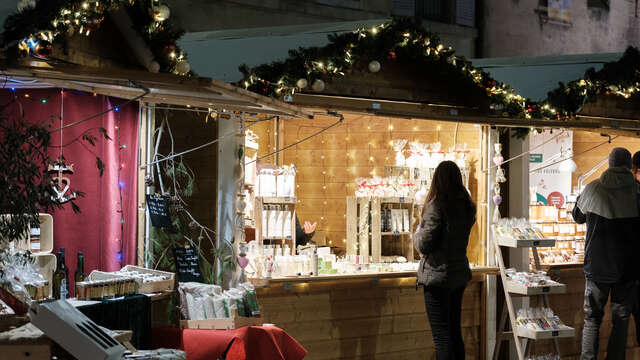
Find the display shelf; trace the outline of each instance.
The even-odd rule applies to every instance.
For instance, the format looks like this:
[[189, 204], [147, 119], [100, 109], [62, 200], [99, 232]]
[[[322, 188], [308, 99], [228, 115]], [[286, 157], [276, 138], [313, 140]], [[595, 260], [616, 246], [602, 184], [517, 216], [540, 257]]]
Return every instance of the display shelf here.
[[561, 294], [566, 293], [566, 285], [562, 284], [549, 285], [543, 286], [526, 286], [523, 284], [516, 281], [511, 280], [507, 280], [504, 285], [506, 289], [509, 293], [522, 295], [527, 296], [541, 295], [548, 294]]
[[569, 338], [575, 336], [575, 329], [570, 327], [565, 326], [559, 329], [551, 330], [534, 330], [521, 326], [517, 326], [517, 336], [534, 340], [538, 340], [560, 338]]
[[500, 237], [496, 240], [498, 240], [498, 245], [503, 246], [515, 248], [541, 247], [554, 247], [556, 240], [554, 239], [526, 239], [522, 240], [513, 238]]
[[290, 236], [286, 236], [288, 237], [263, 237], [263, 240], [275, 241], [280, 240], [290, 241], [293, 238]]
[[261, 198], [263, 204], [296, 204], [297, 201], [295, 197], [260, 197], [260, 200]]
[[413, 234], [410, 232], [381, 232], [380, 235], [385, 236], [393, 236], [408, 235]]

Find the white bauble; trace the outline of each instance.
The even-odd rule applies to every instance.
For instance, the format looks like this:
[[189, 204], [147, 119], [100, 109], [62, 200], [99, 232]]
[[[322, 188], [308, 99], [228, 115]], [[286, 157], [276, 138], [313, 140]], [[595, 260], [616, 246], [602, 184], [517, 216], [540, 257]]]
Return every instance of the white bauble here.
[[190, 71], [190, 67], [189, 63], [185, 60], [179, 60], [176, 64], [175, 68], [176, 72], [177, 73], [182, 75], [186, 74]]
[[313, 83], [312, 86], [312, 90], [317, 92], [321, 92], [322, 91], [325, 89], [325, 83], [324, 81], [320, 79], [316, 79]]
[[154, 19], [159, 22], [160, 22], [164, 21], [168, 19], [170, 15], [170, 10], [168, 6], [163, 4], [164, 5], [155, 6], [153, 9], [154, 15]]
[[154, 60], [150, 62], [148, 66], [148, 71], [154, 73], [158, 73], [160, 69], [160, 66], [158, 62]]
[[239, 197], [236, 202], [236, 206], [238, 211], [240, 212], [244, 212], [245, 209], [247, 204], [243, 197]]
[[19, 0], [17, 3], [17, 8], [20, 12], [28, 8], [34, 8], [36, 4], [36, 1], [34, 0]]
[[301, 89], [303, 89], [307, 87], [308, 85], [308, 81], [306, 79], [302, 78], [301, 78], [297, 80], [296, 86]]
[[375, 73], [381, 70], [381, 65], [379, 61], [373, 60], [368, 64], [368, 68], [370, 72]]

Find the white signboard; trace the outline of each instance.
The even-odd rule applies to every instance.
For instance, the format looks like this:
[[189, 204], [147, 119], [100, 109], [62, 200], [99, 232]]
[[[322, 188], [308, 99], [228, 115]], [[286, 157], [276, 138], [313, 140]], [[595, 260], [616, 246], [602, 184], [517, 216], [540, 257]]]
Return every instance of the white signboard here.
[[530, 176], [529, 182], [531, 189], [531, 195], [535, 190], [536, 197], [535, 201], [541, 203], [547, 204], [550, 195], [553, 193], [552, 199], [557, 198], [560, 193], [565, 200], [567, 195], [571, 193], [571, 187], [572, 173], [567, 171], [561, 171], [561, 161], [564, 157], [562, 156], [573, 149], [573, 135], [571, 131], [566, 131], [558, 136], [562, 130], [546, 130], [541, 133], [536, 133], [532, 132], [529, 136], [529, 149], [532, 149], [529, 155], [530, 164], [529, 162]]

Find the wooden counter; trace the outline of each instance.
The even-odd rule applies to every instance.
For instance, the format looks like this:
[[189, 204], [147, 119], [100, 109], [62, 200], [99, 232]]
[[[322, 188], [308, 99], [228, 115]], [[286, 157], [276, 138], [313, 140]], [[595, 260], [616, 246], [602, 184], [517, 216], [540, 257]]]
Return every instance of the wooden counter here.
[[[434, 346], [424, 304], [423, 290], [415, 286], [415, 272], [323, 276], [304, 278], [274, 278], [266, 287], [256, 289], [264, 323], [272, 323], [286, 331], [304, 346], [309, 352], [306, 359], [368, 359], [372, 358], [397, 359], [434, 359]], [[479, 359], [484, 341], [482, 325], [484, 321], [484, 276], [487, 272], [494, 273], [494, 268], [474, 269], [474, 277], [465, 291], [462, 310], [462, 329], [468, 359]]]

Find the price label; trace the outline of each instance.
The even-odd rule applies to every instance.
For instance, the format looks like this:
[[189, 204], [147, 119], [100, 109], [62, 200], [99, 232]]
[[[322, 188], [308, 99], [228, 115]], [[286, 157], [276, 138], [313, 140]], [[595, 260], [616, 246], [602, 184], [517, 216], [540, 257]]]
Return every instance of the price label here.
[[553, 337], [555, 337], [559, 335], [559, 332], [557, 331], [553, 331], [552, 334]]
[[550, 291], [550, 287], [547, 286], [542, 288], [542, 292], [546, 293]]
[[405, 197], [400, 197], [399, 200], [400, 203], [404, 203], [405, 201]]
[[284, 201], [287, 202], [289, 202], [291, 198], [287, 196], [285, 198], [284, 196]]
[[533, 241], [533, 246], [538, 246], [540, 243], [540, 241]]

